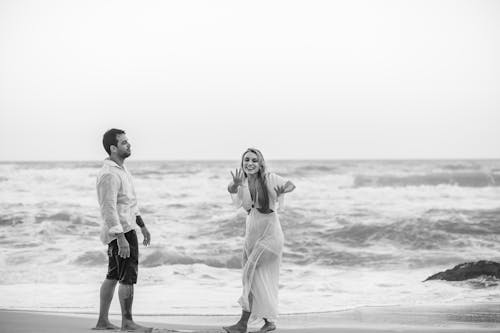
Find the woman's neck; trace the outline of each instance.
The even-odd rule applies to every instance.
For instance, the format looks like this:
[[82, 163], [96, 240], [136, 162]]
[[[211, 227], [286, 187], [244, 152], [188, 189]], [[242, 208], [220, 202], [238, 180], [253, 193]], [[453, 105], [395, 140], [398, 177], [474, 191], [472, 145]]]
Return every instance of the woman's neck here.
[[247, 177], [248, 181], [256, 181], [258, 177], [258, 175], [256, 174], [248, 174]]

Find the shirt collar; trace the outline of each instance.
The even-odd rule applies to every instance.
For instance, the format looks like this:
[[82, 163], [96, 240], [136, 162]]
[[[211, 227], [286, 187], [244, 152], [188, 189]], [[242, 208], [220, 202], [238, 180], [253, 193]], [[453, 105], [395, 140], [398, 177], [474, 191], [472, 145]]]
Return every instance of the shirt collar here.
[[124, 167], [119, 166], [117, 163], [109, 158], [105, 158], [107, 159], [104, 159], [104, 165], [106, 165], [116, 167], [122, 169], [124, 169]]

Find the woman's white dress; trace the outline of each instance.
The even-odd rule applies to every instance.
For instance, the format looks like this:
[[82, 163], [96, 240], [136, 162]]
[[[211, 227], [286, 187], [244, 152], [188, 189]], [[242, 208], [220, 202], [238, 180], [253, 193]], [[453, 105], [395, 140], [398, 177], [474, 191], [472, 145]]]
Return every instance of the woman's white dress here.
[[285, 184], [287, 180], [273, 173], [267, 173], [267, 184], [269, 196], [269, 208], [274, 211], [266, 215], [255, 209], [259, 207], [257, 199], [253, 203], [246, 178], [236, 194], [230, 194], [236, 207], [243, 207], [246, 211], [250, 210], [246, 220], [246, 229], [243, 256], [243, 292], [238, 302], [245, 311], [251, 312], [251, 319], [264, 318], [271, 320], [277, 319], [278, 313], [279, 272], [284, 242], [284, 237], [276, 209], [279, 200], [279, 206], [283, 206], [283, 195], [277, 196], [274, 188]]

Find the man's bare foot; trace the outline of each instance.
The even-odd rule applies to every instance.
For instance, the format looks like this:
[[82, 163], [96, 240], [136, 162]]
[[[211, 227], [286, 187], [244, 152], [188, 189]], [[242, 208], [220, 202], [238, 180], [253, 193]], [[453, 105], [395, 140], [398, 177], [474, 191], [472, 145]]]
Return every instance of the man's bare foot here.
[[91, 329], [94, 330], [117, 330], [120, 328], [117, 326], [112, 324], [111, 322], [107, 321], [98, 321], [98, 322], [94, 328]]
[[237, 323], [237, 324], [231, 326], [223, 327], [222, 328], [228, 333], [246, 333], [247, 331], [247, 327], [248, 326]]
[[261, 327], [259, 331], [251, 332], [252, 333], [262, 333], [269, 332], [275, 330], [276, 330], [276, 326], [273, 322], [267, 321], [266, 321], [264, 325]]
[[127, 321], [126, 323], [122, 323], [122, 324], [121, 330], [124, 331], [143, 332], [147, 332], [148, 333], [152, 332], [153, 328], [141, 326], [132, 321]]

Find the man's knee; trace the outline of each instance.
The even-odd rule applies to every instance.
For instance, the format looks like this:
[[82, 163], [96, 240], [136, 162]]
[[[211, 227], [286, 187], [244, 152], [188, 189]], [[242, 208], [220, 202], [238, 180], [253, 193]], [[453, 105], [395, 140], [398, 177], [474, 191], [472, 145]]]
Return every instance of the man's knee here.
[[103, 282], [102, 285], [104, 287], [114, 288], [117, 285], [118, 281], [118, 280], [106, 278]]
[[119, 291], [119, 295], [125, 298], [127, 298], [133, 296], [134, 288], [133, 289], [133, 284], [126, 283], [124, 282], [120, 282]]

